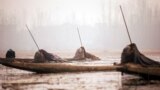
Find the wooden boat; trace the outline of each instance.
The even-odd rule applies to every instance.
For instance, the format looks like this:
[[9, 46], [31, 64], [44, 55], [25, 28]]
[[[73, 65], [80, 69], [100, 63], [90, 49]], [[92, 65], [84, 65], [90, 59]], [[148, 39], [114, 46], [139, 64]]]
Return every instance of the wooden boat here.
[[139, 75], [147, 79], [156, 78], [154, 79], [159, 79], [160, 77], [160, 62], [156, 60], [151, 59], [141, 53], [138, 49], [135, 43], [132, 43], [128, 45], [123, 49], [123, 51], [121, 55], [121, 64], [123, 67], [124, 68], [120, 71], [128, 73], [135, 74]]
[[52, 73], [67, 72], [77, 72], [92, 71], [111, 71], [116, 70], [121, 68], [121, 66], [104, 66], [106, 65], [101, 66], [81, 65], [73, 64], [65, 62], [66, 63], [35, 63], [31, 62], [34, 60], [32, 59], [14, 59], [14, 61], [8, 60], [10, 59], [0, 58], [0, 64], [2, 64], [2, 65], [18, 69], [25, 70], [38, 73]]
[[118, 69], [118, 71], [120, 71], [126, 73], [138, 75], [146, 79], [160, 79], [160, 67], [158, 66], [143, 66], [138, 64], [128, 63], [126, 64], [124, 64], [123, 67]]

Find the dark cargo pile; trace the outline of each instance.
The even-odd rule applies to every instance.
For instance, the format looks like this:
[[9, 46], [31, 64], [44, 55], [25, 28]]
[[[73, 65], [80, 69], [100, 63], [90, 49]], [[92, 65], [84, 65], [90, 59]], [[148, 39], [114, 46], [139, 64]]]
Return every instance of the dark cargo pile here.
[[126, 46], [123, 51], [121, 57], [121, 64], [130, 63], [139, 64], [143, 66], [160, 66], [160, 62], [155, 61], [149, 58], [142, 54], [141, 53], [138, 49], [136, 45], [137, 44], [132, 43], [132, 44]]

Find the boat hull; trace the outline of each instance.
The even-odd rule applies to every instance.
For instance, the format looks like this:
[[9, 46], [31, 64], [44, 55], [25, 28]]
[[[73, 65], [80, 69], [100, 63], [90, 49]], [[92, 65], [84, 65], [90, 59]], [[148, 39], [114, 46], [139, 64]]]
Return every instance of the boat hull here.
[[125, 65], [124, 63], [123, 68], [119, 68], [119, 71], [126, 73], [138, 75], [146, 79], [160, 79], [160, 67], [158, 66], [143, 66], [138, 64], [128, 63], [126, 64]]
[[64, 62], [66, 63], [35, 63], [29, 62], [26, 60], [22, 60], [20, 61], [19, 59], [19, 61], [15, 59], [15, 60], [11, 62], [6, 59], [0, 59], [0, 63], [5, 66], [6, 66], [18, 69], [25, 70], [38, 73], [53, 73], [68, 72], [81, 72], [88, 71], [86, 72], [93, 71], [114, 71], [123, 67], [119, 66], [107, 66], [105, 65], [101, 66], [81, 65], [74, 64], [68, 63]]

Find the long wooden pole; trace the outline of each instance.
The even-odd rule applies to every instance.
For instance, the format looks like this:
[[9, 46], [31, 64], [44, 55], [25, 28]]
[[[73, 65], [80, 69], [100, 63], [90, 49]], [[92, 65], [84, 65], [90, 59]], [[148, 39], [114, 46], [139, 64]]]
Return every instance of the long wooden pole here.
[[131, 44], [132, 44], [132, 42], [129, 32], [126, 22], [123, 12], [121, 5], [120, 4], [120, 9], [122, 14], [125, 25], [129, 39]]
[[82, 46], [83, 46], [80, 34], [79, 29], [77, 26], [77, 30], [78, 32], [79, 38], [81, 45]]
[[36, 45], [36, 46], [38, 49], [39, 50], [40, 50], [38, 45], [35, 40], [32, 34], [27, 25], [26, 26], [26, 27], [30, 34], [33, 40]]

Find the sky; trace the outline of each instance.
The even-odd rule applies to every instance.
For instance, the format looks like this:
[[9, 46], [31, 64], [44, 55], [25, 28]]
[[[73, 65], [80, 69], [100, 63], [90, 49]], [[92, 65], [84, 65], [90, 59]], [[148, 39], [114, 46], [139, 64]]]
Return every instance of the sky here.
[[37, 48], [26, 27], [27, 25], [32, 33], [39, 47], [46, 50], [55, 51], [65, 52], [70, 51], [74, 51], [81, 46], [80, 41], [78, 35], [77, 28], [79, 29], [83, 45], [87, 50], [92, 51], [100, 51], [98, 52], [107, 51], [122, 51], [124, 47], [130, 43], [127, 34], [125, 26], [122, 15], [119, 6], [121, 4], [124, 14], [132, 41], [132, 42], [136, 43], [139, 49], [145, 51], [160, 51], [160, 44], [159, 40], [160, 36], [160, 17], [159, 19], [160, 13], [160, 0], [99, 0], [0, 0], [0, 51], [5, 51], [11, 48], [18, 51], [37, 51]]

